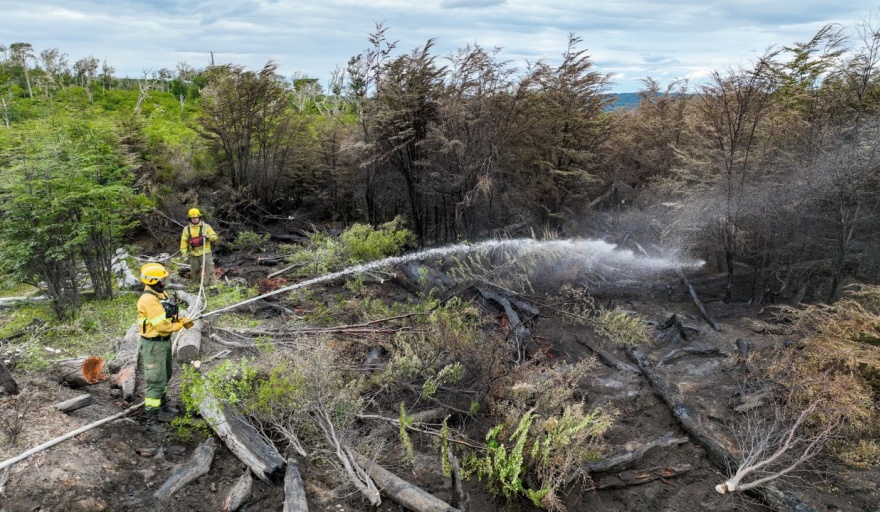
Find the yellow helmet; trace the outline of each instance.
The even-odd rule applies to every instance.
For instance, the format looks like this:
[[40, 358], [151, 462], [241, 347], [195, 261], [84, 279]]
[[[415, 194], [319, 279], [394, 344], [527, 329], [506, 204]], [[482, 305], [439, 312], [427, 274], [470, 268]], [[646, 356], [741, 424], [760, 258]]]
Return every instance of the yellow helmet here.
[[201, 217], [201, 213], [199, 209], [195, 208], [193, 208], [188, 211], [188, 217], [191, 218]]
[[159, 263], [152, 262], [146, 264], [141, 267], [141, 274], [140, 279], [144, 284], [152, 286], [165, 279], [169, 274], [163, 265]]

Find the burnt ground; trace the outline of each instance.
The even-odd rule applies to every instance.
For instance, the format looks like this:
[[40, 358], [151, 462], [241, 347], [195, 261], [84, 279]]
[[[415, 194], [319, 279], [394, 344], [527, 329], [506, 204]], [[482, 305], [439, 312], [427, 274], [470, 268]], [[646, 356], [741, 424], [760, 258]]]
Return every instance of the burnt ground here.
[[[0, 512], [27, 511], [81, 511], [152, 510], [193, 512], [222, 510], [226, 494], [245, 468], [220, 442], [210, 472], [182, 490], [171, 499], [158, 504], [151, 495], [177, 466], [187, 460], [200, 440], [166, 440], [157, 455], [150, 455], [161, 444], [145, 431], [138, 415], [98, 427], [14, 465], [0, 500]], [[760, 316], [752, 307], [716, 302], [706, 305], [722, 329], [716, 333], [701, 320], [686, 294], [677, 292], [658, 296], [633, 296], [608, 299], [659, 324], [674, 314], [700, 331], [680, 344], [652, 343], [642, 348], [655, 363], [676, 346], [697, 343], [718, 347], [721, 356], [686, 355], [658, 368], [667, 383], [680, 391], [708, 429], [732, 445], [736, 397], [751, 376], [736, 358], [736, 339], [750, 339], [756, 351], [771, 348], [780, 340], [748, 330], [743, 320]], [[704, 449], [692, 441], [649, 451], [645, 457], [626, 467], [592, 475], [595, 485], [612, 483], [622, 471], [641, 472], [655, 468], [691, 466], [684, 474], [618, 489], [591, 490], [585, 485], [572, 486], [564, 500], [570, 511], [769, 511], [751, 495], [721, 496], [714, 489], [726, 476], [707, 459]], [[5, 459], [55, 437], [122, 410], [129, 405], [116, 398], [106, 381], [83, 390], [66, 389], [42, 374], [15, 374], [22, 391], [17, 397], [0, 397], [0, 408], [20, 410], [23, 429], [15, 446], [0, 448], [0, 458]], [[643, 376], [601, 365], [583, 380], [583, 392], [588, 405], [612, 403], [621, 413], [608, 435], [610, 456], [630, 443], [652, 440], [668, 432], [686, 436], [670, 411]], [[849, 469], [830, 459], [819, 460], [816, 470], [788, 483], [791, 488], [819, 511], [880, 511], [879, 471]], [[610, 346], [587, 329], [550, 317], [539, 319], [533, 329], [536, 346], [555, 358], [573, 361], [593, 354], [580, 342], [591, 338], [621, 361], [629, 362], [621, 347]], [[340, 481], [325, 467], [302, 459], [300, 468], [312, 510], [355, 511], [370, 508], [355, 495], [339, 496]], [[418, 453], [414, 466], [387, 464], [388, 469], [446, 501], [453, 500], [450, 480], [442, 476], [440, 461], [429, 440], [415, 438]], [[488, 495], [477, 480], [466, 481], [473, 511], [498, 510], [521, 512], [536, 510], [525, 502], [508, 503]], [[242, 511], [281, 510], [283, 487], [254, 480], [253, 495]], [[51, 405], [85, 392], [94, 394], [98, 403], [67, 415], [56, 411]], [[224, 348], [203, 337], [202, 354], [211, 355]], [[266, 270], [239, 264], [242, 273], [267, 274]], [[395, 511], [404, 509], [386, 499], [378, 510]]]

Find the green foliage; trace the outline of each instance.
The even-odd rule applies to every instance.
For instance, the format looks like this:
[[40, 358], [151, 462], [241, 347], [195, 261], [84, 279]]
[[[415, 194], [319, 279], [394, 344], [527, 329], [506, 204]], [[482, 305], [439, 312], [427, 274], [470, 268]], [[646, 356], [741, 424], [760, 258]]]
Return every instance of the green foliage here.
[[415, 235], [407, 229], [393, 227], [376, 230], [366, 224], [355, 224], [340, 235], [340, 241], [345, 247], [351, 263], [370, 261], [380, 259], [385, 257], [398, 255], [408, 248], [412, 248], [417, 245]]
[[[59, 321], [48, 304], [18, 306], [5, 311], [5, 321], [0, 328], [0, 339], [23, 333], [25, 336], [14, 344], [14, 348], [20, 351], [18, 367], [27, 370], [36, 370], [48, 367], [51, 360], [90, 355], [101, 355], [108, 359], [112, 357], [113, 348], [108, 340], [117, 340], [122, 338], [136, 316], [137, 295], [123, 294], [111, 300], [86, 300], [75, 316]], [[48, 348], [54, 351], [49, 353]]]
[[238, 233], [234, 241], [227, 243], [228, 247], [234, 251], [243, 250], [261, 250], [269, 241], [270, 235], [267, 233], [263, 234], [259, 234], [252, 231], [243, 231]]
[[423, 397], [432, 397], [440, 387], [447, 383], [459, 381], [462, 377], [464, 369], [460, 362], [456, 362], [445, 366], [434, 375], [428, 376], [423, 384], [421, 393]]
[[414, 235], [408, 230], [394, 226], [389, 226], [376, 230], [368, 225], [356, 224], [335, 238], [324, 233], [313, 233], [306, 247], [291, 254], [290, 262], [303, 264], [302, 271], [306, 276], [322, 275], [339, 270], [345, 267], [401, 254], [405, 250], [414, 246]]
[[75, 268], [80, 261], [85, 263], [96, 292], [102, 299], [112, 294], [112, 276], [109, 271], [113, 251], [121, 245], [121, 238], [136, 222], [136, 215], [150, 206], [148, 201], [131, 187], [133, 178], [112, 126], [102, 121], [81, 119], [73, 114], [59, 112], [51, 117], [20, 126], [6, 142], [5, 151], [1, 154], [0, 207], [5, 221], [0, 227], [0, 266], [21, 281], [45, 281], [57, 316], [61, 319], [72, 314], [79, 305]]
[[592, 324], [597, 334], [616, 344], [641, 344], [648, 343], [651, 339], [647, 325], [643, 319], [638, 316], [616, 307], [610, 310], [603, 310], [598, 317], [593, 320]]
[[398, 436], [406, 451], [406, 459], [411, 465], [414, 461], [415, 457], [413, 443], [407, 431], [408, 427], [412, 426], [414, 422], [413, 418], [407, 415], [404, 404], [401, 402], [400, 406], [399, 423], [399, 429]]
[[250, 363], [247, 358], [242, 358], [236, 363], [231, 360], [225, 360], [209, 371], [202, 373], [189, 365], [185, 366], [180, 378], [180, 398], [185, 407], [186, 417], [179, 424], [179, 433], [184, 434], [188, 426], [200, 426], [201, 424], [191, 421], [198, 413], [200, 406], [205, 399], [215, 399], [219, 406], [230, 405], [236, 405], [252, 396], [254, 380], [257, 374], [256, 370]]
[[480, 480], [486, 479], [493, 493], [502, 495], [509, 500], [521, 495], [527, 497], [536, 506], [541, 507], [543, 498], [553, 490], [546, 488], [535, 490], [527, 488], [523, 485], [522, 479], [525, 473], [525, 462], [523, 454], [527, 440], [527, 436], [535, 418], [533, 412], [527, 412], [521, 419], [512, 435], [507, 440], [508, 445], [498, 439], [504, 427], [499, 425], [490, 429], [486, 436], [487, 448], [482, 456], [474, 455], [468, 458], [467, 462]]

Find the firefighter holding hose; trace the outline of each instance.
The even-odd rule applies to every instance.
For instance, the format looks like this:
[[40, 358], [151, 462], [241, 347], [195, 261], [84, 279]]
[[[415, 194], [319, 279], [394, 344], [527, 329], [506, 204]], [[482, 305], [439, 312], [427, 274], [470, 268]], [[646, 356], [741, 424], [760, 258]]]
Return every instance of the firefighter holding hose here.
[[145, 285], [144, 290], [137, 303], [139, 332], [141, 336], [140, 345], [140, 357], [143, 362], [145, 386], [145, 408], [146, 426], [149, 431], [160, 434], [163, 430], [160, 421], [160, 413], [175, 415], [179, 412], [168, 404], [166, 395], [168, 383], [172, 374], [172, 351], [171, 334], [193, 326], [193, 320], [179, 317], [177, 301], [165, 292], [165, 281], [169, 273], [161, 263], [147, 263], [141, 267], [140, 278]]
[[200, 284], [203, 271], [204, 273], [204, 284], [209, 286], [216, 283], [214, 263], [210, 244], [217, 242], [219, 238], [213, 228], [202, 220], [202, 215], [199, 209], [193, 208], [188, 211], [189, 222], [183, 229], [180, 241], [180, 251], [184, 261], [188, 259], [192, 270], [192, 278], [196, 284]]

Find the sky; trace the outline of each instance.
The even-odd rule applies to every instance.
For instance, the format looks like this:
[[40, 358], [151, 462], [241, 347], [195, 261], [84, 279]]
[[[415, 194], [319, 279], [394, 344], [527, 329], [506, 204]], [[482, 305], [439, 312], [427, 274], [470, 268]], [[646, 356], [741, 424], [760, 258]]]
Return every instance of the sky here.
[[386, 29], [386, 39], [397, 42], [397, 54], [407, 53], [435, 38], [434, 54], [442, 59], [469, 44], [501, 49], [497, 57], [520, 69], [541, 58], [551, 64], [559, 63], [571, 33], [583, 39], [578, 49], [586, 49], [597, 71], [611, 76], [610, 92], [636, 92], [642, 88], [642, 80], [649, 76], [663, 85], [681, 78], [696, 86], [712, 72], [749, 64], [768, 50], [807, 41], [823, 26], [834, 22], [850, 29], [858, 21], [880, 14], [880, 4], [861, 0], [682, 0], [660, 1], [634, 0], [405, 0], [187, 0], [0, 0], [0, 44], [31, 42], [36, 53], [54, 47], [67, 54], [70, 62], [91, 55], [107, 62], [119, 76], [140, 77], [145, 70], [174, 69], [180, 61], [200, 69], [211, 63], [211, 51], [217, 64], [232, 63], [259, 70], [270, 59], [286, 77], [298, 73], [318, 79], [324, 85], [333, 71], [369, 47], [368, 37], [380, 21]]

